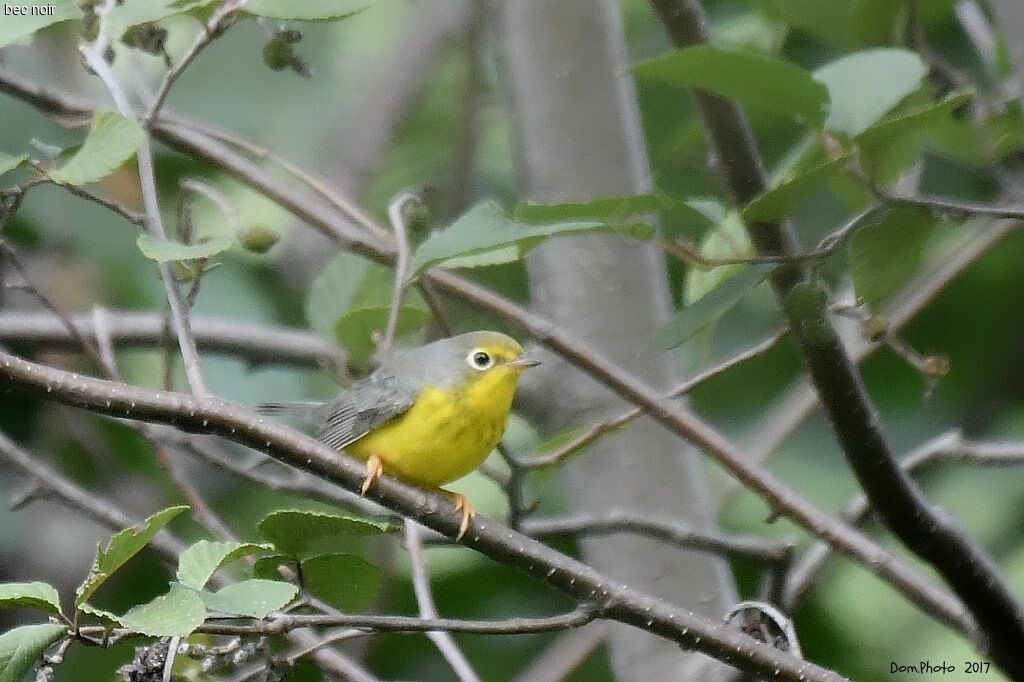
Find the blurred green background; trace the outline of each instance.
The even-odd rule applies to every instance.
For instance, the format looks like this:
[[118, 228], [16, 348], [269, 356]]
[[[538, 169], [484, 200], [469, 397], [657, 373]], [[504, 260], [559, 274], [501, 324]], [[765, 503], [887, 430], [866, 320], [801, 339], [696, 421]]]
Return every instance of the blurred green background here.
[[[387, 200], [403, 187], [425, 190], [433, 224], [442, 225], [477, 200], [495, 197], [510, 205], [515, 199], [509, 120], [505, 116], [494, 36], [485, 30], [475, 53], [463, 18], [411, 70], [417, 75], [409, 84], [393, 62], [417, 31], [404, 20], [420, 8], [400, 0], [384, 0], [344, 21], [294, 24], [303, 32], [296, 51], [311, 67], [310, 77], [269, 70], [260, 60], [267, 33], [256, 21], [245, 21], [212, 44], [174, 88], [167, 107], [250, 139], [307, 169], [357, 189], [360, 204], [383, 220]], [[896, 450], [902, 452], [953, 426], [962, 425], [973, 439], [1024, 438], [1024, 312], [1019, 294], [1024, 288], [1024, 236], [1013, 233], [966, 270], [908, 325], [901, 337], [919, 353], [947, 355], [950, 369], [929, 396], [921, 373], [886, 348], [863, 364], [863, 374]], [[1011, 70], [1003, 50], [987, 65], [971, 47], [952, 0], [772, 0], [761, 2], [705, 1], [720, 43], [790, 59], [810, 70], [874, 45], [914, 48], [914, 31], [988, 97], [998, 99]], [[88, 311], [93, 304], [124, 310], [160, 310], [163, 295], [154, 265], [135, 248], [137, 228], [54, 187], [35, 189], [2, 234], [20, 249], [44, 287], [65, 309]], [[963, 662], [980, 659], [967, 643], [920, 613], [858, 565], [839, 560], [829, 568], [794, 616], [806, 657], [860, 681], [924, 678], [889, 673], [889, 662], [947, 661], [958, 668], [942, 680], [977, 679], [963, 672]], [[177, 501], [176, 492], [144, 443], [124, 426], [0, 389], [0, 428], [73, 479], [140, 516]], [[157, 170], [165, 211], [172, 216], [180, 177], [202, 177], [231, 197], [246, 224], [261, 224], [282, 234], [282, 243], [264, 256], [232, 249], [204, 279], [193, 314], [306, 328], [307, 273], [287, 272], [289, 232], [307, 229], [242, 185], [181, 154], [157, 147]], [[95, 543], [110, 534], [54, 503], [37, 501], [15, 512], [0, 505], [0, 581], [45, 579], [69, 595], [90, 565]], [[931, 499], [951, 510], [997, 560], [1019, 593], [1024, 593], [1024, 488], [1020, 471], [953, 466], [930, 473], [922, 482]], [[462, 549], [428, 549], [439, 610], [452, 618], [495, 618], [556, 612], [570, 605], [551, 589]], [[637, 92], [656, 183], [675, 198], [726, 197], [708, 165], [708, 148], [688, 94], [640, 79]], [[692, 397], [692, 408], [740, 442], [756, 441], [759, 419], [802, 370], [795, 349], [787, 339], [771, 352], [700, 387]], [[857, 489], [822, 415], [815, 414], [772, 456], [769, 467], [821, 508], [837, 512]], [[242, 403], [331, 396], [338, 386], [326, 373], [293, 368], [250, 366], [240, 360], [208, 355], [202, 362], [212, 391]], [[689, 340], [688, 372], [725, 357], [777, 327], [780, 319], [769, 293], [758, 290], [741, 301], [712, 331]], [[43, 32], [33, 44], [4, 49], [4, 66], [43, 83], [98, 92], [77, 63], [75, 26], [60, 25]], [[192, 462], [183, 464], [240, 537], [256, 540], [255, 522], [273, 508], [316, 505], [241, 482]], [[364, 642], [367, 666], [384, 679], [450, 680], [452, 672], [422, 635], [377, 635]], [[1000, 191], [991, 173], [955, 158], [935, 143], [921, 154], [921, 192], [992, 201]], [[557, 636], [455, 636], [484, 680], [511, 679]], [[83, 138], [11, 97], [0, 96], [0, 150], [39, 153], [31, 141], [62, 148]], [[793, 219], [805, 245], [816, 243], [848, 214], [841, 185], [824, 184], [802, 202]], [[353, 172], [339, 154], [381, 121], [364, 105], [392, 85], [405, 88], [372, 166]], [[750, 493], [730, 497], [720, 516], [726, 530], [810, 541], [786, 520], [764, 524], [768, 509]], [[670, 50], [662, 28], [644, 1], [621, 3], [630, 60], [638, 63]], [[166, 568], [145, 554], [107, 592], [110, 608], [126, 608], [163, 590]], [[781, 163], [803, 136], [805, 128], [752, 107], [748, 112], [769, 169]], [[78, 647], [58, 670], [58, 680], [107, 680], [131, 655], [128, 643], [108, 651]], [[405, 566], [397, 560], [374, 608], [387, 613], [414, 613], [416, 607]], [[161, 382], [161, 355], [157, 350], [123, 352], [118, 358], [129, 381], [156, 387]], [[526, 301], [526, 276], [520, 263], [468, 271], [507, 296]], [[485, 514], [501, 514], [506, 505], [499, 488], [477, 473], [458, 485]], [[137, 208], [140, 202], [131, 167], [105, 179], [100, 189]], [[595, 652], [569, 680], [612, 680], [603, 649]], [[196, 28], [193, 19], [167, 21], [170, 55], [179, 55]], [[967, 228], [952, 222], [933, 235], [923, 251], [926, 263]], [[476, 107], [479, 128], [466, 185], [464, 124], [468, 107]], [[523, 454], [537, 450], [537, 437], [522, 421], [514, 422], [509, 441]], [[0, 466], [0, 499], [10, 499], [28, 483]], [[756, 591], [757, 568], [737, 562], [736, 573], [746, 596]], [[848, 267], [840, 254], [823, 271], [838, 291]], [[0, 630], [38, 617], [28, 612], [0, 610]], [[558, 486], [549, 486], [541, 508], [552, 513], [566, 508]], [[495, 325], [454, 304], [460, 327]], [[672, 262], [673, 292], [682, 300], [687, 266]], [[699, 242], [705, 236], [694, 226], [673, 224], [663, 229]], [[141, 55], [142, 68], [155, 77], [163, 66], [161, 58]], [[192, 522], [178, 521], [175, 529], [196, 540], [203, 534]], [[1020, 126], [1019, 103], [1005, 99], [1010, 125]], [[199, 202], [198, 223], [217, 221], [214, 209]], [[302, 666], [293, 679], [317, 680], [313, 667]], [[722, 489], [725, 477], [709, 463], [710, 478]], [[368, 83], [368, 72], [394, 80]], [[53, 361], [83, 367], [70, 355]], [[479, 81], [467, 95], [468, 79]]]

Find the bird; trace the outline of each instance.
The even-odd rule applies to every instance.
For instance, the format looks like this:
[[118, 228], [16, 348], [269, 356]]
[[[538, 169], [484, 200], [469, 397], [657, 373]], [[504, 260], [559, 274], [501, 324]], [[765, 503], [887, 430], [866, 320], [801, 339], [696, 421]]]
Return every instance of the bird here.
[[[317, 438], [332, 448], [342, 450], [366, 462], [367, 471], [360, 490], [364, 496], [383, 472], [412, 484], [448, 495], [461, 515], [457, 541], [464, 536], [476, 511], [466, 496], [441, 488], [475, 470], [498, 444], [506, 428], [519, 378], [523, 371], [541, 363], [525, 356], [522, 346], [510, 336], [495, 331], [475, 331], [434, 341], [416, 348], [397, 350], [382, 362], [377, 369], [327, 404], [305, 404], [306, 417], [318, 426]], [[296, 411], [291, 403], [264, 403], [258, 407], [264, 415]]]

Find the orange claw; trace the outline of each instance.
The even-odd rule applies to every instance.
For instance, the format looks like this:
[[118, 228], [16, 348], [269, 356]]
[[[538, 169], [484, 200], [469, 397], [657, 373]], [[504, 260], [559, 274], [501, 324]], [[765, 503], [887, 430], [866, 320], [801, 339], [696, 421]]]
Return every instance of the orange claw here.
[[462, 540], [468, 528], [470, 521], [474, 519], [476, 514], [475, 508], [465, 496], [459, 493], [448, 491], [440, 488], [439, 491], [452, 498], [456, 511], [461, 512], [461, 519], [459, 527], [459, 531], [456, 537], [456, 541]]
[[371, 454], [366, 462], [367, 473], [361, 486], [361, 494], [365, 495], [373, 482], [379, 478], [383, 472], [382, 460], [377, 454]]

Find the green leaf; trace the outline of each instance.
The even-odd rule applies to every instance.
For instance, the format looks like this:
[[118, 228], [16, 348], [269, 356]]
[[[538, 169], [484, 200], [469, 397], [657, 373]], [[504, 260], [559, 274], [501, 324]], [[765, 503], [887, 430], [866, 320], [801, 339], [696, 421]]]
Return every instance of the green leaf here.
[[[442, 263], [446, 266], [475, 267], [516, 260], [538, 243], [549, 237], [575, 235], [593, 232], [618, 232], [640, 237], [650, 236], [654, 229], [647, 223], [616, 224], [597, 221], [585, 221], [536, 225], [526, 225], [510, 220], [496, 201], [485, 201], [475, 206], [448, 227], [431, 235], [415, 251], [413, 273], [418, 274], [430, 267]], [[496, 254], [500, 254], [503, 260], [496, 259]]]
[[296, 586], [281, 581], [258, 579], [252, 579], [227, 586], [215, 593], [204, 592], [200, 595], [205, 605], [209, 610], [223, 613], [249, 616], [255, 618], [264, 618], [269, 614], [282, 608], [295, 598], [298, 591]]
[[[890, 44], [894, 35], [901, 35], [897, 21], [906, 14], [904, 3], [887, 0], [796, 0], [768, 0], [763, 6], [769, 16], [782, 20], [793, 27], [801, 29], [818, 40], [845, 51], [868, 45]], [[944, 0], [928, 0], [915, 4], [915, 12], [923, 14], [934, 6], [941, 5]], [[944, 17], [950, 16], [948, 9]]]
[[144, 139], [145, 134], [137, 121], [125, 117], [114, 111], [106, 110], [95, 112], [90, 130], [83, 144], [73, 156], [60, 168], [50, 173], [51, 179], [62, 184], [81, 185], [97, 181], [105, 177], [120, 167], [132, 157]]
[[218, 569], [244, 556], [272, 549], [269, 545], [237, 542], [221, 542], [201, 540], [185, 550], [179, 557], [176, 577], [179, 582], [188, 587], [198, 590], [202, 589]]
[[902, 100], [920, 87], [928, 69], [918, 55], [907, 50], [891, 48], [877, 48], [847, 55], [815, 71], [814, 77], [828, 88], [831, 101], [831, 109], [824, 125], [826, 129], [855, 136], [869, 128], [898, 105]]
[[69, 630], [66, 626], [55, 624], [39, 624], [18, 627], [0, 636], [0, 682], [22, 682], [23, 678], [49, 647], [67, 636]]
[[282, 510], [271, 513], [259, 523], [258, 528], [262, 536], [273, 543], [278, 550], [284, 553], [301, 558], [348, 549], [351, 537], [376, 535], [395, 531], [396, 527], [388, 523], [345, 515], [295, 510]]
[[743, 219], [750, 222], [778, 220], [787, 215], [798, 205], [801, 200], [835, 173], [843, 168], [851, 156], [845, 155], [789, 177], [776, 184], [770, 189], [756, 197], [743, 209], [742, 215]]
[[150, 636], [188, 636], [204, 622], [206, 615], [206, 608], [198, 592], [178, 583], [170, 583], [169, 591], [147, 603], [133, 607], [119, 619], [123, 626], [135, 632]]
[[282, 565], [288, 567], [292, 572], [297, 573], [299, 567], [298, 560], [293, 557], [278, 554], [258, 558], [253, 567], [252, 574], [254, 578], [261, 578], [269, 580], [280, 581], [286, 580], [279, 569]]
[[[699, 253], [706, 258], [712, 259], [748, 258], [754, 256], [754, 248], [750, 241], [746, 227], [738, 213], [731, 211], [707, 232], [699, 247]], [[741, 271], [744, 266], [739, 264], [704, 269], [698, 266], [690, 267], [685, 278], [684, 301], [688, 305], [701, 298], [723, 281]]]
[[131, 27], [146, 23], [155, 22], [177, 15], [183, 15], [212, 4], [218, 0], [129, 0], [113, 8], [108, 15], [108, 29], [113, 39], [120, 39], [125, 32]]
[[899, 289], [920, 265], [926, 242], [936, 223], [935, 217], [925, 207], [898, 205], [890, 209], [878, 219], [861, 228], [852, 238], [849, 251], [849, 264], [856, 296], [869, 304], [877, 304]]
[[883, 182], [890, 176], [896, 177], [904, 166], [915, 159], [925, 144], [927, 136], [935, 126], [952, 119], [952, 113], [972, 98], [972, 93], [954, 93], [938, 102], [934, 102], [907, 112], [886, 117], [861, 133], [855, 138], [860, 154], [861, 166], [870, 178]]
[[185, 244], [168, 240], [155, 239], [148, 234], [140, 234], [136, 241], [139, 249], [146, 257], [158, 262], [181, 261], [209, 258], [230, 249], [234, 245], [236, 240], [229, 236], [215, 237], [192, 244]]
[[775, 113], [816, 125], [823, 121], [828, 111], [829, 90], [801, 67], [791, 62], [754, 53], [723, 48], [708, 44], [685, 48], [666, 56], [638, 64], [633, 70], [638, 79], [684, 88], [697, 88], [738, 102], [744, 105], [753, 105]]
[[[341, 253], [327, 263], [312, 284], [306, 304], [306, 313], [311, 327], [323, 337], [344, 347], [353, 365], [367, 367], [375, 349], [374, 332], [383, 332], [386, 328], [394, 287], [394, 271], [379, 264], [370, 262], [351, 253]], [[404, 292], [398, 318], [397, 335], [400, 337], [422, 328], [430, 318], [429, 309], [421, 294], [412, 288]]]
[[[336, 337], [348, 353], [349, 360], [352, 365], [365, 368], [369, 365], [376, 348], [373, 338], [376, 333], [381, 333], [386, 329], [390, 311], [389, 307], [374, 307], [353, 309], [346, 312], [338, 321], [336, 327]], [[409, 304], [404, 299], [414, 292], [407, 292], [399, 309], [396, 336], [401, 337], [423, 328], [431, 319], [431, 312], [424, 307]]]
[[39, 609], [56, 614], [61, 614], [60, 600], [59, 595], [55, 588], [44, 582], [31, 582], [29, 583], [6, 583], [0, 584], [0, 608], [19, 606]]
[[328, 20], [344, 18], [363, 11], [373, 4], [372, 0], [317, 0], [313, 2], [309, 0], [250, 0], [244, 8], [247, 13], [274, 19], [293, 20]]
[[189, 506], [174, 506], [156, 513], [146, 519], [141, 528], [132, 527], [121, 531], [112, 537], [105, 549], [97, 547], [97, 554], [89, 575], [76, 591], [75, 607], [81, 607], [110, 576], [143, 548], [161, 528], [182, 513], [188, 510]]
[[[0, 24], [0, 48], [27, 38], [39, 30], [53, 24], [64, 21], [82, 18], [83, 14], [74, 0], [28, 0], [16, 2], [4, 2], [5, 11]], [[10, 15], [6, 13], [13, 8], [28, 8], [25, 14]]]
[[383, 581], [382, 573], [380, 569], [357, 556], [342, 554], [325, 554], [304, 559], [301, 564], [303, 584], [316, 596], [344, 612], [354, 612], [364, 609], [372, 603]]
[[620, 222], [641, 217], [647, 214], [659, 214], [672, 208], [673, 200], [666, 195], [659, 193], [600, 198], [592, 201], [551, 204], [528, 201], [521, 202], [515, 207], [514, 220], [520, 223], [537, 224], [593, 220], [605, 222]]
[[87, 603], [83, 603], [77, 607], [79, 612], [97, 618], [105, 627], [122, 627], [120, 616], [112, 612], [95, 607]]
[[28, 160], [29, 154], [11, 155], [0, 151], [0, 176], [19, 167]]
[[655, 346], [666, 349], [678, 346], [708, 326], [713, 324], [746, 294], [767, 277], [774, 266], [768, 265], [745, 266], [741, 272], [727, 279], [696, 301], [687, 305], [671, 320], [657, 332], [652, 342]]

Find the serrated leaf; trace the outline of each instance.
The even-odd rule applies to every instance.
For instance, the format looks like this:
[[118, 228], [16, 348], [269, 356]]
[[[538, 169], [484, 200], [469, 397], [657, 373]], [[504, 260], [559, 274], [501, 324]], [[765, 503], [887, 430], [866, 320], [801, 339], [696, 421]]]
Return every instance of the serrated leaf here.
[[923, 207], [903, 205], [898, 205], [891, 208], [875, 220], [861, 228], [852, 238], [849, 249], [849, 265], [857, 297], [872, 305], [883, 301], [900, 288], [920, 265], [927, 240], [937, 221], [930, 211]]
[[264, 538], [273, 543], [278, 550], [286, 554], [301, 558], [348, 549], [352, 537], [376, 535], [395, 531], [396, 527], [388, 523], [339, 514], [294, 510], [282, 510], [271, 513], [258, 524], [258, 530]]
[[668, 55], [639, 64], [632, 69], [638, 79], [684, 88], [697, 88], [748, 105], [753, 105], [778, 114], [816, 125], [824, 120], [828, 111], [829, 91], [801, 67], [791, 62], [756, 53], [730, 49], [705, 44], [682, 49]]
[[[745, 225], [740, 217], [734, 210], [725, 214], [723, 219], [707, 232], [699, 247], [699, 253], [707, 259], [724, 259], [747, 258], [754, 256], [754, 248], [750, 241]], [[697, 266], [690, 267], [685, 278], [684, 303], [689, 304], [701, 298], [723, 281], [739, 272], [745, 266], [737, 264], [705, 269]]]
[[201, 593], [202, 600], [209, 610], [223, 613], [247, 616], [255, 618], [264, 618], [272, 612], [278, 611], [294, 599], [298, 592], [297, 586], [276, 580], [252, 579], [226, 586], [215, 593], [205, 592]]
[[69, 632], [66, 626], [55, 624], [38, 624], [19, 627], [0, 635], [0, 682], [22, 682], [23, 678], [49, 647], [64, 638]]
[[687, 305], [656, 333], [651, 345], [666, 349], [673, 348], [681, 344], [708, 326], [713, 324], [746, 294], [766, 278], [774, 266], [770, 265], [743, 266], [742, 271], [722, 282], [699, 299]]
[[791, 176], [783, 180], [755, 198], [741, 211], [743, 219], [750, 222], [778, 220], [787, 215], [812, 191], [823, 183], [835, 173], [842, 169], [849, 159], [848, 154]]
[[301, 564], [303, 583], [313, 594], [335, 607], [346, 612], [354, 612], [364, 609], [372, 603], [383, 581], [382, 573], [379, 568], [357, 556], [345, 554], [323, 554], [304, 559]]
[[[82, 18], [83, 14], [74, 0], [19, 0], [19, 2], [5, 3], [5, 14], [0, 22], [0, 48], [27, 38], [39, 30], [55, 23]], [[17, 7], [28, 7], [27, 14], [9, 15], [6, 10]]]
[[109, 33], [114, 40], [120, 39], [127, 29], [141, 24], [160, 21], [173, 16], [185, 14], [212, 4], [218, 0], [130, 0], [116, 6], [109, 12], [107, 20]]
[[209, 258], [230, 249], [234, 245], [236, 240], [232, 237], [216, 237], [190, 244], [185, 244], [168, 240], [155, 239], [148, 234], [140, 234], [137, 239], [137, 246], [146, 257], [159, 262], [183, 261]]
[[89, 575], [76, 591], [75, 607], [79, 607], [117, 570], [146, 546], [161, 528], [182, 513], [188, 510], [189, 506], [175, 506], [160, 511], [147, 518], [141, 528], [132, 527], [121, 531], [112, 537], [106, 548], [97, 548], [97, 554]]
[[197, 591], [178, 583], [170, 583], [169, 591], [145, 604], [133, 607], [119, 619], [123, 626], [135, 632], [150, 636], [188, 636], [204, 623], [206, 616], [206, 608], [202, 599]]
[[831, 104], [824, 128], [854, 137], [869, 128], [897, 106], [901, 101], [920, 87], [928, 69], [918, 55], [907, 50], [891, 48], [877, 48], [847, 55], [814, 71], [814, 77], [828, 88]]
[[372, 0], [317, 0], [313, 2], [306, 0], [249, 0], [244, 9], [247, 13], [274, 19], [293, 20], [329, 20], [345, 18], [365, 10], [373, 4]]
[[451, 265], [448, 261], [457, 258], [459, 267], [477, 267], [483, 264], [495, 264], [495, 252], [510, 257], [505, 262], [518, 259], [531, 248], [548, 237], [576, 235], [594, 232], [616, 232], [645, 237], [653, 233], [653, 228], [647, 223], [609, 223], [601, 221], [564, 222], [539, 225], [528, 225], [512, 221], [495, 201], [485, 201], [473, 207], [448, 227], [432, 234], [415, 250], [413, 275], [437, 264]]
[[119, 616], [113, 612], [95, 607], [87, 603], [83, 603], [77, 607], [79, 612], [99, 619], [105, 626], [112, 627], [120, 627], [122, 624]]
[[28, 160], [29, 154], [11, 155], [4, 152], [0, 152], [0, 176], [19, 167]]
[[179, 557], [176, 579], [182, 584], [200, 591], [218, 569], [244, 556], [272, 549], [269, 545], [252, 543], [224, 542], [202, 540], [188, 547]]
[[60, 599], [57, 590], [49, 584], [41, 582], [30, 582], [28, 583], [6, 583], [0, 584], [0, 608], [13, 607], [25, 607], [34, 608], [57, 614], [61, 614]]
[[88, 135], [80, 148], [62, 167], [49, 173], [52, 180], [60, 184], [82, 185], [100, 180], [119, 168], [132, 157], [144, 139], [145, 134], [137, 121], [125, 117], [114, 111], [104, 110], [95, 112]]

